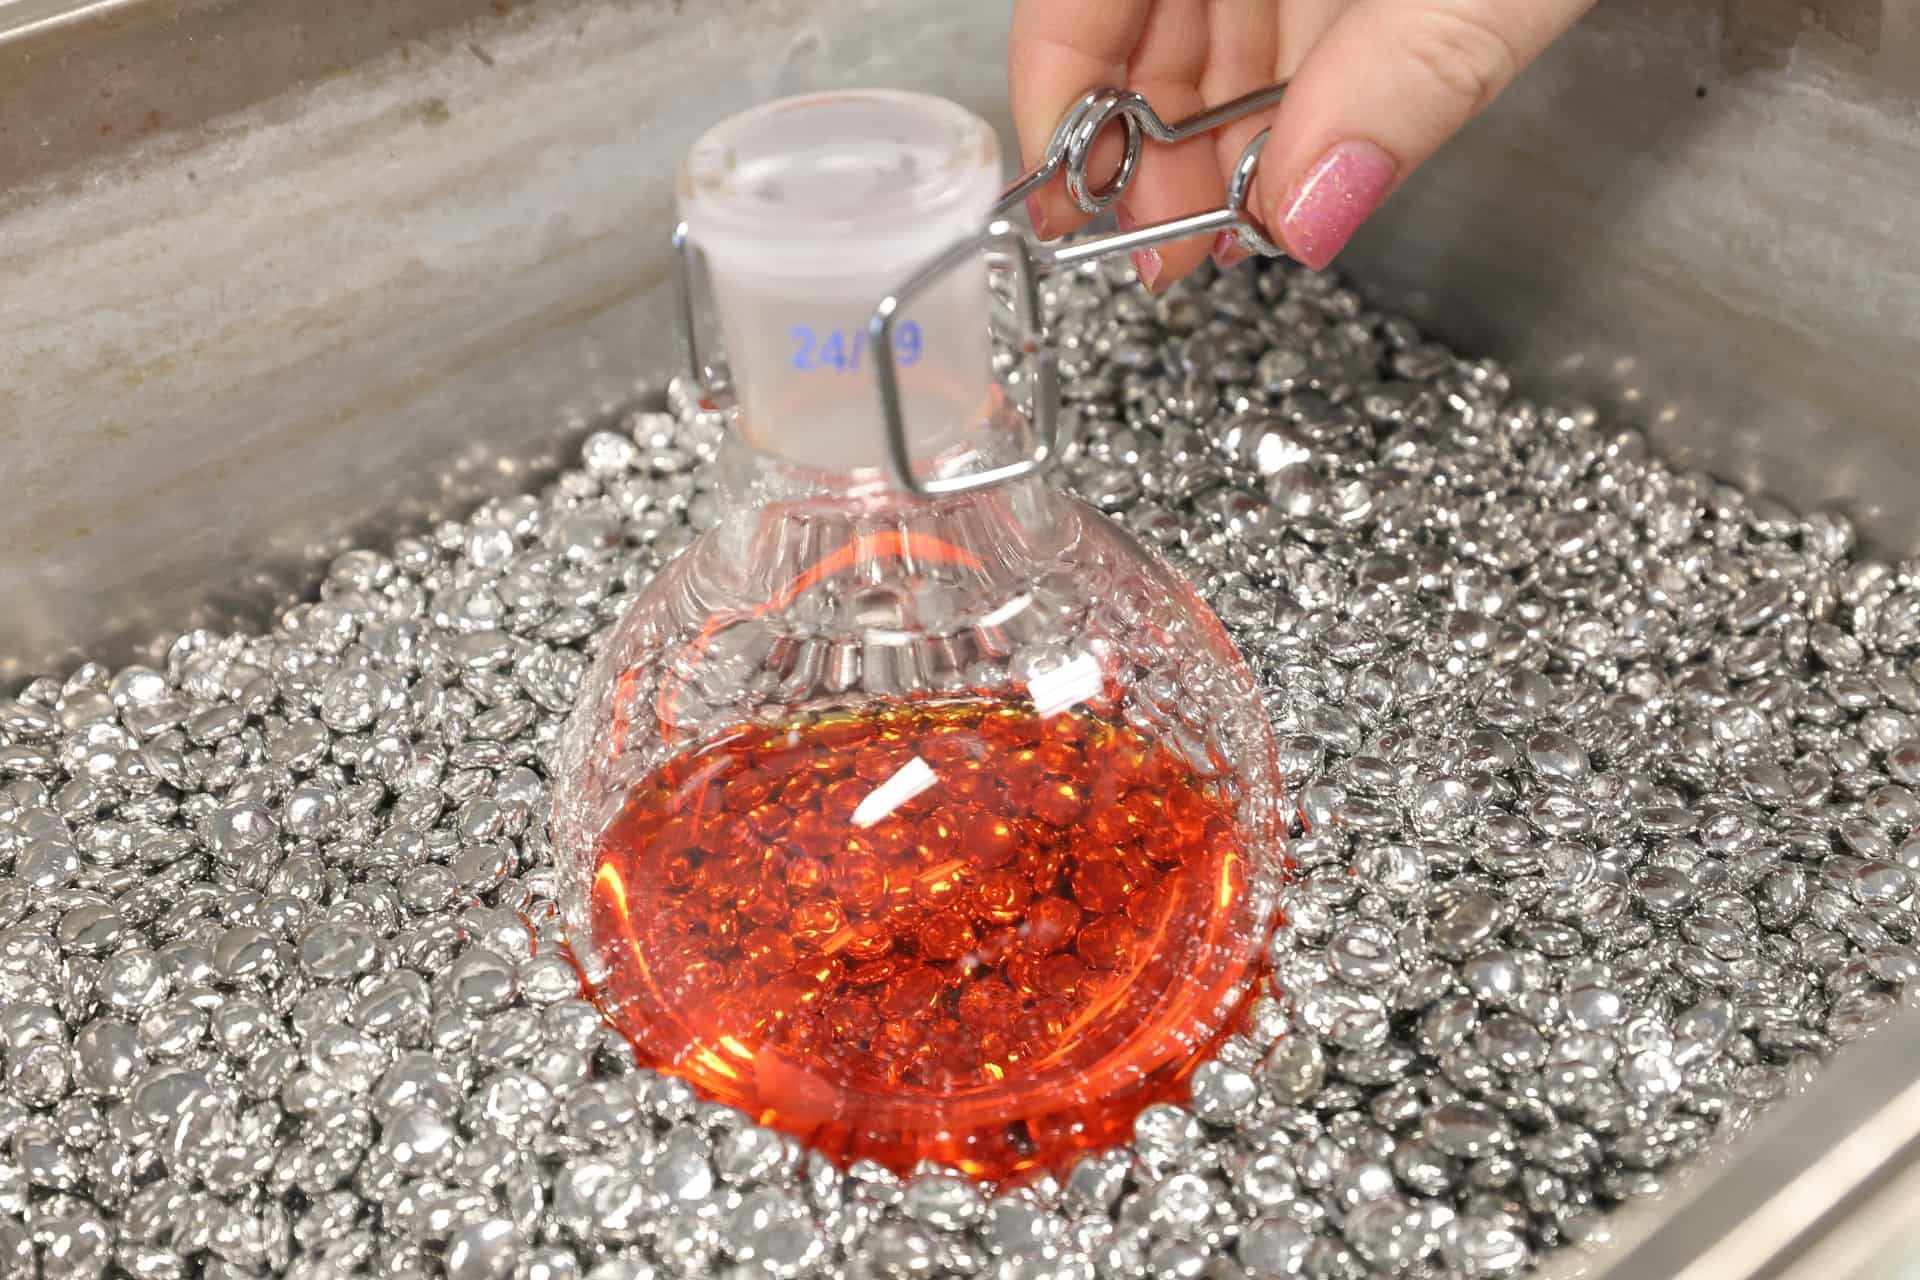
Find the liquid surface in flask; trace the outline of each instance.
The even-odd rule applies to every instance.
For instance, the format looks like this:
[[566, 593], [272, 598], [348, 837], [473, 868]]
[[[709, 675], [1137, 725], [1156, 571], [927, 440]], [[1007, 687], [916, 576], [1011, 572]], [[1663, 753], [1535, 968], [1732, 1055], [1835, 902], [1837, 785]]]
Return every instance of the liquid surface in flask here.
[[901, 1171], [929, 1158], [992, 1180], [1125, 1140], [1140, 1107], [1171, 1095], [1245, 1000], [1255, 965], [1227, 907], [1246, 891], [1247, 860], [1227, 799], [1169, 746], [1084, 708], [1041, 717], [1031, 702], [972, 697], [855, 708], [731, 731], [668, 763], [634, 789], [597, 847], [590, 902], [604, 1004], [646, 1060], [841, 1162], [868, 1157]]

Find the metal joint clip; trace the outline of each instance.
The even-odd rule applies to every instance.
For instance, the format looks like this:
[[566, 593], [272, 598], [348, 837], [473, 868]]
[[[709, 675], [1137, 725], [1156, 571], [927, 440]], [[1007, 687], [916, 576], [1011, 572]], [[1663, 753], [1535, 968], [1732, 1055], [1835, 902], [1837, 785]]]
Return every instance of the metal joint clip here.
[[[1041, 272], [1211, 233], [1227, 232], [1249, 253], [1276, 257], [1282, 253], [1246, 209], [1254, 174], [1269, 133], [1263, 129], [1242, 152], [1229, 182], [1226, 203], [1220, 208], [1093, 239], [1054, 245], [1038, 244], [1003, 217], [1064, 169], [1069, 196], [1084, 213], [1098, 213], [1117, 201], [1135, 177], [1146, 138], [1171, 146], [1279, 103], [1287, 86], [1280, 82], [1172, 124], [1165, 124], [1141, 94], [1110, 88], [1094, 89], [1082, 97], [1055, 128], [1040, 164], [1009, 187], [995, 205], [993, 221], [983, 231], [951, 247], [917, 271], [878, 304], [868, 328], [886, 433], [889, 467], [895, 484], [919, 497], [945, 496], [979, 489], [1029, 476], [1049, 466], [1057, 454], [1059, 405], [1057, 359], [1045, 339], [1038, 284]], [[905, 303], [977, 255], [997, 255], [1012, 270], [1014, 349], [1032, 362], [1034, 384], [1032, 411], [1035, 445], [1026, 459], [984, 471], [924, 481], [914, 474], [892, 342], [893, 326]], [[1086, 169], [1095, 140], [1116, 118], [1124, 128], [1123, 152], [1116, 174], [1100, 189], [1092, 186]]]
[[[1039, 285], [1043, 272], [1211, 233], [1226, 232], [1248, 253], [1271, 257], [1282, 254], [1247, 209], [1253, 178], [1269, 132], [1263, 129], [1244, 149], [1233, 171], [1223, 207], [1099, 237], [1060, 244], [1040, 244], [1004, 216], [1064, 170], [1068, 195], [1081, 211], [1094, 215], [1116, 203], [1134, 179], [1147, 138], [1166, 146], [1182, 142], [1279, 103], [1287, 87], [1282, 81], [1168, 125], [1139, 93], [1111, 88], [1091, 89], [1068, 111], [1054, 131], [1040, 163], [1001, 193], [985, 229], [952, 245], [905, 280], [877, 305], [867, 329], [886, 436], [888, 468], [894, 483], [919, 498], [942, 497], [989, 487], [1033, 475], [1050, 465], [1057, 455], [1059, 400], [1057, 360], [1045, 336]], [[1016, 352], [1031, 362], [1034, 385], [1032, 411], [1035, 445], [1027, 457], [1006, 465], [963, 475], [923, 480], [914, 474], [894, 348], [894, 326], [906, 304], [949, 273], [980, 256], [1004, 263], [1012, 274], [1011, 341]], [[692, 383], [708, 399], [716, 399], [697, 337], [693, 258], [686, 222], [674, 229], [676, 288]], [[1103, 187], [1093, 187], [1086, 168], [1096, 139], [1117, 119], [1123, 130], [1123, 153], [1116, 173]]]

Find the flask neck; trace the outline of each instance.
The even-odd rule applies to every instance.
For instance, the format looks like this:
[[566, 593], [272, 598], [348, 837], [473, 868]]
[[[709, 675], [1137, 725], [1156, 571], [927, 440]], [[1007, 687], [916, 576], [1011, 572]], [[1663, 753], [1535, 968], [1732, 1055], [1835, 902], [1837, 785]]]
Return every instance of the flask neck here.
[[[821, 590], [838, 597], [862, 584], [871, 587], [935, 579], [948, 582], [1021, 580], [1033, 562], [1071, 536], [1071, 507], [1034, 475], [988, 488], [938, 497], [921, 497], [897, 488], [879, 467], [831, 472], [799, 464], [780, 453], [763, 450], [743, 434], [731, 432], [716, 463], [721, 521], [697, 546], [693, 571], [710, 601], [736, 608], [781, 609]], [[933, 475], [960, 474], [997, 465], [1017, 454], [1018, 434], [1000, 423], [1019, 416], [1009, 410], [975, 426], [974, 439], [931, 462]]]
[[[919, 268], [980, 228], [990, 213], [999, 188], [999, 144], [986, 122], [952, 103], [918, 94], [863, 91], [821, 94], [769, 103], [723, 122], [694, 144], [679, 179], [678, 197], [690, 244], [700, 252], [739, 413], [737, 428], [760, 451], [831, 476], [882, 469], [889, 451], [868, 329], [878, 304]], [[947, 275], [914, 297], [894, 320], [893, 357], [909, 456], [926, 461], [973, 447], [976, 426], [992, 417], [994, 397], [985, 260]]]
[[[802, 504], [821, 513], [837, 508], [846, 513], [892, 511], [908, 518], [954, 500], [917, 497], [898, 487], [890, 469], [883, 464], [884, 441], [876, 441], [874, 449], [854, 451], [859, 460], [849, 466], [843, 449], [836, 465], [824, 465], [795, 449], [779, 423], [753, 424], [743, 410], [737, 410], [715, 465], [717, 495], [727, 513], [751, 513]], [[950, 420], [940, 435], [942, 448], [914, 457], [915, 473], [923, 480], [949, 479], [1003, 467], [1030, 454], [1032, 424], [996, 384], [989, 386], [971, 415]]]

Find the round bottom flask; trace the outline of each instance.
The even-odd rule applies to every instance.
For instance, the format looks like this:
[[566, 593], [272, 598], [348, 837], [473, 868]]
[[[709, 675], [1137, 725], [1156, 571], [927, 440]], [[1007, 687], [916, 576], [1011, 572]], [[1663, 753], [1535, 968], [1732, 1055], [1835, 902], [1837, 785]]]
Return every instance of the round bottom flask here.
[[[902, 1172], [927, 1159], [994, 1181], [1125, 1140], [1141, 1107], [1173, 1095], [1255, 990], [1284, 862], [1275, 746], [1251, 678], [1222, 628], [1188, 585], [1111, 521], [1030, 477], [939, 499], [917, 498], [886, 481], [882, 422], [857, 336], [891, 284], [984, 222], [997, 191], [998, 151], [985, 123], [947, 102], [915, 95], [858, 92], [779, 102], [725, 122], [694, 147], [681, 183], [682, 214], [706, 262], [740, 407], [720, 461], [722, 520], [661, 571], [604, 641], [563, 741], [554, 815], [574, 951], [602, 1007], [647, 1063], [844, 1163], [866, 1157]], [[1019, 455], [1025, 424], [1000, 400], [991, 374], [985, 265], [924, 296], [897, 329], [902, 398], [924, 472], [968, 475]]]

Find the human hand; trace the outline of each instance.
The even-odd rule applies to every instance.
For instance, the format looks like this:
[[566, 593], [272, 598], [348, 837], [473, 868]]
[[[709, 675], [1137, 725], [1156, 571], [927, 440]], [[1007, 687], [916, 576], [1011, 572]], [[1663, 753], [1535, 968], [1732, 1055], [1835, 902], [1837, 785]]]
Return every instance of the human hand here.
[[[1270, 236], [1302, 264], [1324, 268], [1397, 185], [1505, 88], [1517, 73], [1590, 8], [1595, 0], [1017, 0], [1009, 47], [1009, 88], [1025, 163], [1037, 163], [1061, 115], [1084, 91], [1106, 85], [1136, 90], [1170, 123], [1282, 79], [1291, 81], [1280, 107], [1173, 146], [1146, 145], [1127, 195], [1114, 209], [1123, 229], [1220, 206], [1238, 156], [1262, 127], [1274, 130], [1260, 158], [1250, 207]], [[1222, 235], [1135, 252], [1135, 265], [1148, 288], [1161, 289], [1197, 267], [1211, 250], [1224, 267], [1246, 255]], [[1086, 221], [1058, 179], [1028, 199], [1035, 230], [1045, 239], [1069, 233]], [[1116, 169], [1121, 151], [1119, 126], [1110, 126], [1089, 155], [1089, 177], [1096, 186]]]

